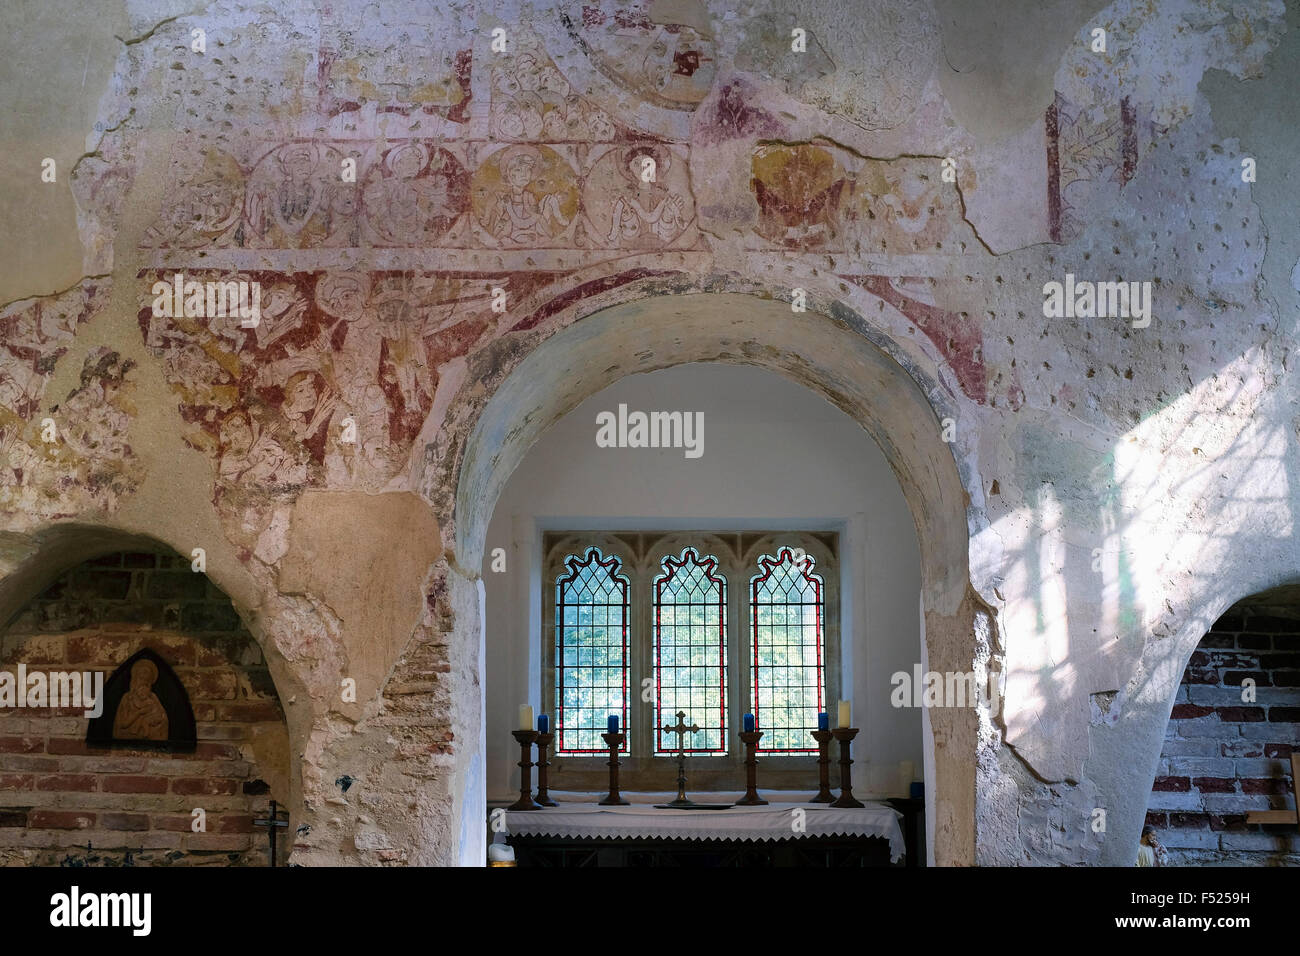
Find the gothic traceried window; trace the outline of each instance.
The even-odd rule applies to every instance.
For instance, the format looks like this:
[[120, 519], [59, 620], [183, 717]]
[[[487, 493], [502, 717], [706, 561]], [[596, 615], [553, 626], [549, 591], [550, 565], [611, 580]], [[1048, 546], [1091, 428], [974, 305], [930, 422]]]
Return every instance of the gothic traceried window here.
[[621, 572], [619, 558], [604, 556], [598, 548], [588, 548], [583, 558], [573, 554], [564, 562], [568, 572], [557, 577], [555, 601], [555, 752], [573, 754], [605, 752], [606, 746], [600, 735], [606, 731], [608, 715], [619, 715], [621, 727], [627, 727], [628, 711], [629, 580]]
[[718, 558], [709, 556], [701, 557], [694, 548], [685, 548], [679, 557], [665, 556], [662, 561], [663, 573], [656, 577], [654, 589], [655, 679], [656, 704], [655, 752], [662, 755], [678, 751], [678, 735], [662, 731], [663, 726], [675, 724], [678, 710], [686, 712], [688, 722], [700, 727], [700, 732], [684, 735], [684, 749], [691, 753], [727, 753], [726, 676], [726, 630], [727, 608], [726, 579], [718, 572]]
[[682, 738], [695, 774], [725, 774], [744, 757], [737, 735], [747, 712], [755, 715], [767, 778], [794, 787], [808, 786], [815, 769], [816, 744], [809, 733], [841, 692], [837, 532], [791, 531], [548, 531], [543, 538], [545, 586], [542, 599], [541, 712], [553, 715], [555, 772], [574, 788], [601, 787], [607, 782], [607, 748], [602, 736], [614, 715], [624, 736], [621, 778], [629, 789], [672, 790], [679, 737], [660, 728], [677, 723], [677, 711], [685, 712], [685, 723], [701, 729]]
[[797, 554], [790, 548], [780, 548], [778, 555], [764, 554], [758, 561], [759, 572], [751, 580], [751, 598], [752, 708], [758, 729], [765, 733], [757, 749], [771, 753], [809, 753], [817, 751], [809, 732], [816, 729], [816, 714], [825, 710], [824, 582], [821, 576], [813, 572], [814, 559], [805, 553]]

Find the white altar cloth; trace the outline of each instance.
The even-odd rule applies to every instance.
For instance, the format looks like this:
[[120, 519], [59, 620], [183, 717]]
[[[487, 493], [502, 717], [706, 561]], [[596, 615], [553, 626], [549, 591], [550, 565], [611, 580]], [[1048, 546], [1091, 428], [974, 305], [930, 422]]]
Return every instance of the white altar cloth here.
[[[850, 836], [879, 837], [889, 841], [891, 861], [896, 862], [904, 856], [905, 842], [899, 822], [902, 815], [889, 805], [864, 801], [864, 808], [834, 809], [825, 804], [777, 801], [794, 795], [762, 793], [770, 802], [767, 806], [735, 807], [724, 810], [688, 810], [656, 809], [652, 804], [671, 802], [676, 793], [623, 793], [631, 806], [600, 806], [597, 801], [605, 794], [559, 792], [552, 790], [549, 796], [560, 805], [535, 811], [506, 811], [505, 818], [507, 834], [522, 836], [551, 836], [559, 838], [653, 838], [695, 840], [729, 840], [768, 841], [804, 837]], [[697, 803], [731, 803], [738, 797], [735, 793], [688, 793], [689, 798]], [[805, 809], [802, 834], [795, 831], [792, 824], [794, 809]]]

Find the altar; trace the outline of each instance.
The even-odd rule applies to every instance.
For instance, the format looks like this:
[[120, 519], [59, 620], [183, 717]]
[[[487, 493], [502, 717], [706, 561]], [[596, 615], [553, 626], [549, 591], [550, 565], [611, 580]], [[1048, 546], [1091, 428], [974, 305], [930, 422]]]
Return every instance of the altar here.
[[[624, 793], [628, 806], [600, 806], [601, 793], [549, 792], [557, 806], [531, 811], [499, 810], [498, 826], [516, 851], [520, 866], [756, 866], [863, 866], [915, 865], [917, 849], [909, 845], [915, 829], [910, 820], [912, 807], [896, 807], [886, 800], [868, 801], [860, 808], [838, 808], [806, 802], [806, 794], [765, 793], [768, 805], [709, 810], [656, 808], [673, 798], [671, 793]], [[691, 794], [698, 803], [733, 803], [735, 793]]]

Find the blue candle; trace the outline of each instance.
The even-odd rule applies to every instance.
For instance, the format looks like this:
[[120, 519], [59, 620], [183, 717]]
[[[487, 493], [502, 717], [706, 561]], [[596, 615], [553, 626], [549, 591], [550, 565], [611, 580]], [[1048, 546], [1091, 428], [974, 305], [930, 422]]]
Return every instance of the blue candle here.
[[828, 713], [824, 712], [820, 712], [818, 715], [818, 731], [825, 731], [829, 729], [829, 720]]
[[545, 714], [540, 714], [537, 719], [537, 729], [539, 733], [549, 733], [549, 716]]
[[749, 733], [754, 732], [755, 726], [755, 719], [753, 714], [744, 714], [742, 719], [744, 732]]
[[619, 733], [619, 716], [615, 714], [610, 714], [607, 723], [609, 733], [614, 734]]

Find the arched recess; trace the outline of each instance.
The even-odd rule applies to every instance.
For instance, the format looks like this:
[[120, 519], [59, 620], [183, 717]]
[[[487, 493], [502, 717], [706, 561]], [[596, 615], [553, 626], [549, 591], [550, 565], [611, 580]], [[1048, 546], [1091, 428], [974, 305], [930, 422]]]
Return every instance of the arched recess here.
[[[868, 323], [838, 304], [833, 318], [814, 312], [793, 312], [787, 303], [736, 293], [682, 293], [629, 302], [603, 309], [557, 332], [515, 361], [481, 409], [460, 458], [453, 521], [456, 562], [462, 569], [480, 568], [488, 522], [508, 478], [541, 433], [588, 397], [625, 376], [693, 362], [719, 362], [752, 365], [771, 370], [815, 391], [856, 420], [880, 447], [896, 475], [916, 524], [922, 567], [923, 665], [931, 670], [971, 672], [978, 656], [975, 621], [979, 605], [969, 586], [967, 496], [931, 399], [946, 395], [934, 371], [908, 370], [858, 330]], [[936, 863], [966, 865], [974, 863], [976, 716], [973, 710], [937, 709], [927, 714], [926, 775], [931, 845]], [[908, 351], [895, 345], [889, 351], [900, 355]]]
[[[186, 542], [174, 541], [107, 524], [95, 525], [78, 521], [58, 523], [25, 535], [0, 533], [0, 639], [24, 607], [69, 570], [115, 552], [153, 552], [182, 556], [176, 560], [187, 561], [190, 550]], [[294, 755], [300, 753], [310, 731], [310, 716], [305, 709], [288, 706], [297, 697], [306, 697], [305, 685], [267, 634], [268, 622], [262, 618], [255, 588], [239, 567], [227, 564], [220, 555], [209, 551], [205, 575], [230, 601], [242, 625], [259, 647], [278, 699], [283, 705], [289, 747], [288, 774], [290, 819], [298, 818], [303, 807], [302, 767]], [[281, 841], [282, 860], [289, 855], [289, 841]]]
[[[1146, 797], [1146, 824], [1151, 826], [1173, 865], [1294, 865], [1300, 853], [1294, 815], [1297, 787], [1289, 758], [1300, 752], [1295, 731], [1300, 722], [1300, 583], [1293, 578], [1286, 584], [1265, 588], [1236, 601], [1217, 601], [1214, 621], [1170, 658], [1184, 666], [1172, 676], [1158, 758]], [[1248, 821], [1248, 813], [1281, 810], [1290, 822], [1266, 825]]]

